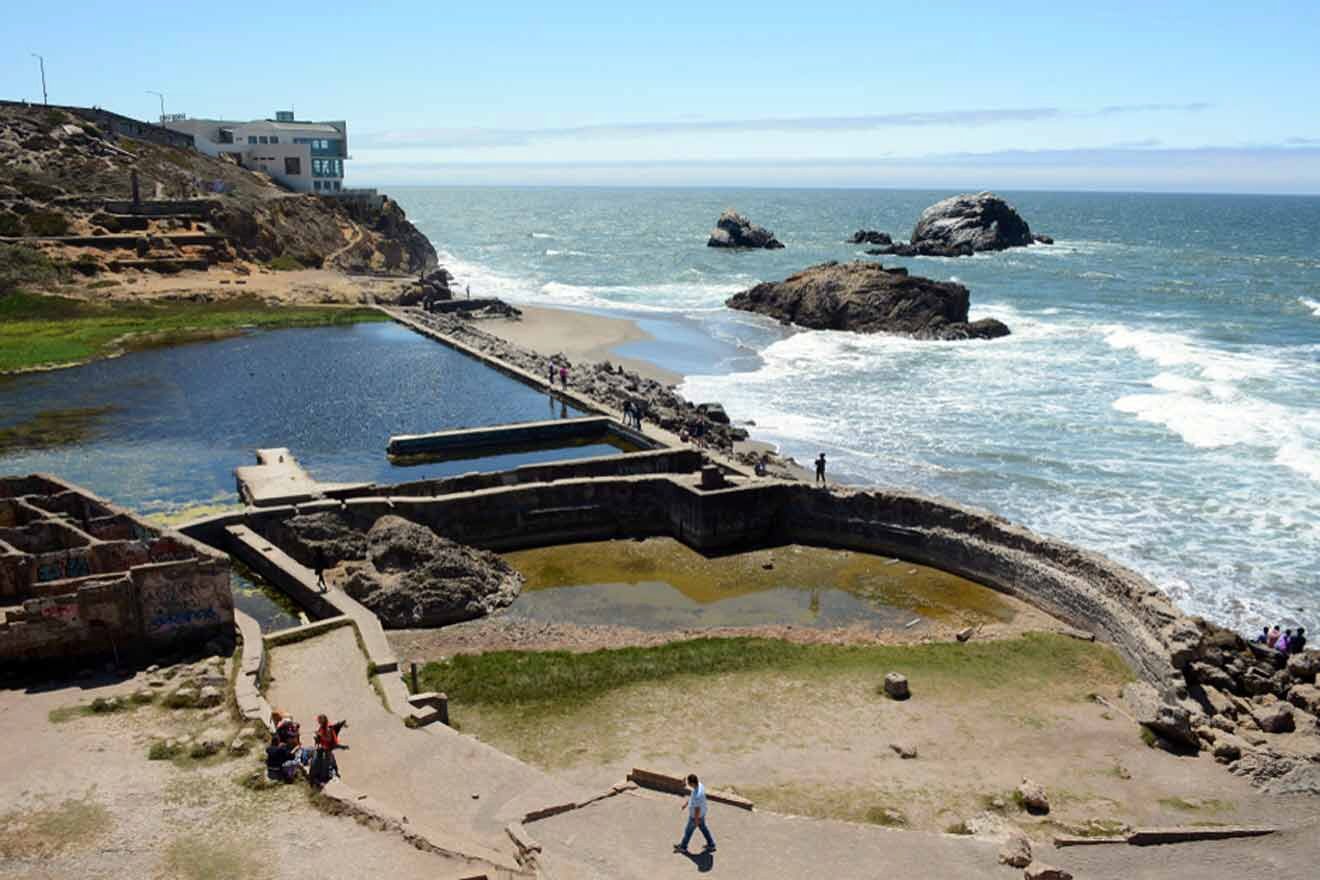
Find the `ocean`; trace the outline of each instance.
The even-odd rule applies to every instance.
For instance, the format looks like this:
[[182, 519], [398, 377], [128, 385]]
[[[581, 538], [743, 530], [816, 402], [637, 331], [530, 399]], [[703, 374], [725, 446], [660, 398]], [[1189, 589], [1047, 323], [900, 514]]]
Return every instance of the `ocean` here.
[[[391, 191], [431, 240], [461, 287], [514, 302], [565, 306], [634, 318], [656, 338], [622, 350], [683, 374], [682, 393], [696, 401], [717, 400], [757, 438], [804, 462], [824, 451], [838, 479], [917, 490], [974, 505], [1119, 559], [1159, 584], [1186, 610], [1246, 629], [1269, 623], [1320, 625], [1320, 197], [1003, 192], [1036, 231], [1054, 236], [1057, 244], [963, 258], [878, 258], [934, 279], [959, 281], [971, 288], [971, 317], [999, 317], [1014, 331], [1006, 340], [944, 343], [787, 328], [722, 306], [732, 293], [826, 260], [864, 259], [864, 248], [844, 243], [857, 228], [878, 229], [905, 240], [921, 210], [952, 191], [539, 188], [405, 188]], [[728, 252], [704, 247], [707, 233], [726, 206], [773, 230], [787, 248], [780, 251]]]

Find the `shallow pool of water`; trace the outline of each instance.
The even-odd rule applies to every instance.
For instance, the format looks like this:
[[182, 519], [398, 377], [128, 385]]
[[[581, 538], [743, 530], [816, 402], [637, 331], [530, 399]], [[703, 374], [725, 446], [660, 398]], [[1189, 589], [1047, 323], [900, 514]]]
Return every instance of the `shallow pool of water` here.
[[297, 606], [287, 597], [250, 570], [235, 562], [231, 570], [231, 587], [235, 608], [254, 618], [263, 633], [273, 632], [300, 625], [303, 621], [299, 616]]
[[542, 548], [506, 554], [505, 558], [527, 578], [523, 592], [506, 613], [513, 616], [550, 622], [628, 625], [652, 630], [785, 624], [827, 628], [860, 623], [879, 628], [900, 628], [917, 618], [970, 625], [1010, 621], [1017, 615], [1015, 604], [995, 591], [955, 575], [924, 566], [867, 554], [794, 545], [707, 559], [673, 539], [659, 538], [642, 541], [609, 541]]

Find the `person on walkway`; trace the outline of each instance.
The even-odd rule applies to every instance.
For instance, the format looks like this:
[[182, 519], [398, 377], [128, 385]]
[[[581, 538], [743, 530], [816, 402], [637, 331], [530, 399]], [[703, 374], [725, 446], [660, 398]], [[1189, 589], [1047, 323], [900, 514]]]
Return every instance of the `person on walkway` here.
[[548, 366], [548, 379], [549, 385], [553, 388], [557, 372], [555, 363], [551, 361]]
[[626, 400], [623, 406], [623, 414], [625, 426], [630, 428], [633, 427], [634, 413], [632, 402], [630, 400]]
[[331, 724], [325, 714], [317, 715], [318, 727], [314, 736], [316, 749], [309, 768], [309, 780], [316, 785], [325, 785], [333, 778], [340, 775], [334, 751], [342, 747], [339, 738], [339, 733], [346, 725], [346, 721], [341, 721]]
[[1269, 632], [1266, 643], [1269, 648], [1275, 648], [1276, 644], [1281, 634], [1278, 626], [1276, 624]]
[[706, 841], [705, 852], [715, 852], [716, 843], [707, 826], [708, 802], [704, 786], [695, 774], [690, 774], [687, 778], [687, 783], [693, 790], [683, 806], [688, 812], [688, 819], [684, 835], [680, 843], [674, 846], [674, 852], [688, 854], [688, 845], [694, 831], [699, 828]]
[[318, 546], [315, 550], [314, 555], [314, 568], [317, 578], [317, 584], [323, 594], [328, 592], [328, 587], [325, 580], [324, 573], [326, 566], [326, 561], [324, 551], [322, 547]]
[[815, 482], [827, 485], [826, 478], [826, 456], [824, 452], [821, 452], [815, 462]]
[[568, 370], [567, 366], [561, 366], [559, 372], [561, 384], [564, 389], [567, 389]]

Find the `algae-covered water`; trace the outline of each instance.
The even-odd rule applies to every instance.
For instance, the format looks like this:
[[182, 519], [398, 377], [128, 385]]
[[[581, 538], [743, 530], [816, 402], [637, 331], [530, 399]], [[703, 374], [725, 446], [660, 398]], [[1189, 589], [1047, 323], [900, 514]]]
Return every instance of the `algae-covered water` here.
[[643, 541], [610, 541], [556, 546], [509, 553], [504, 558], [527, 578], [523, 592], [508, 611], [509, 615], [548, 622], [627, 625], [646, 629], [674, 629], [787, 624], [823, 628], [862, 624], [880, 628], [901, 628], [916, 618], [970, 624], [1011, 621], [1017, 615], [1013, 604], [995, 591], [953, 574], [899, 560], [848, 551], [793, 545], [708, 559], [671, 538], [656, 538]]

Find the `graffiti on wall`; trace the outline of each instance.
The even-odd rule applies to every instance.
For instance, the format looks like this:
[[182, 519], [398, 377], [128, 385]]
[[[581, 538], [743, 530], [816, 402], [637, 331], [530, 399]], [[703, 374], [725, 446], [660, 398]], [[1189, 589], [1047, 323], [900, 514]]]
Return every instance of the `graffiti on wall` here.
[[91, 566], [89, 557], [85, 554], [44, 558], [38, 565], [36, 581], [41, 582], [71, 578], [84, 577], [91, 574]]
[[162, 612], [155, 615], [148, 621], [147, 628], [154, 633], [160, 633], [202, 624], [213, 624], [219, 622], [219, 616], [215, 609], [206, 607], [204, 608], [186, 609]]
[[42, 607], [40, 613], [43, 618], [57, 620], [68, 623], [76, 622], [78, 618], [78, 608], [77, 604], [53, 604]]

